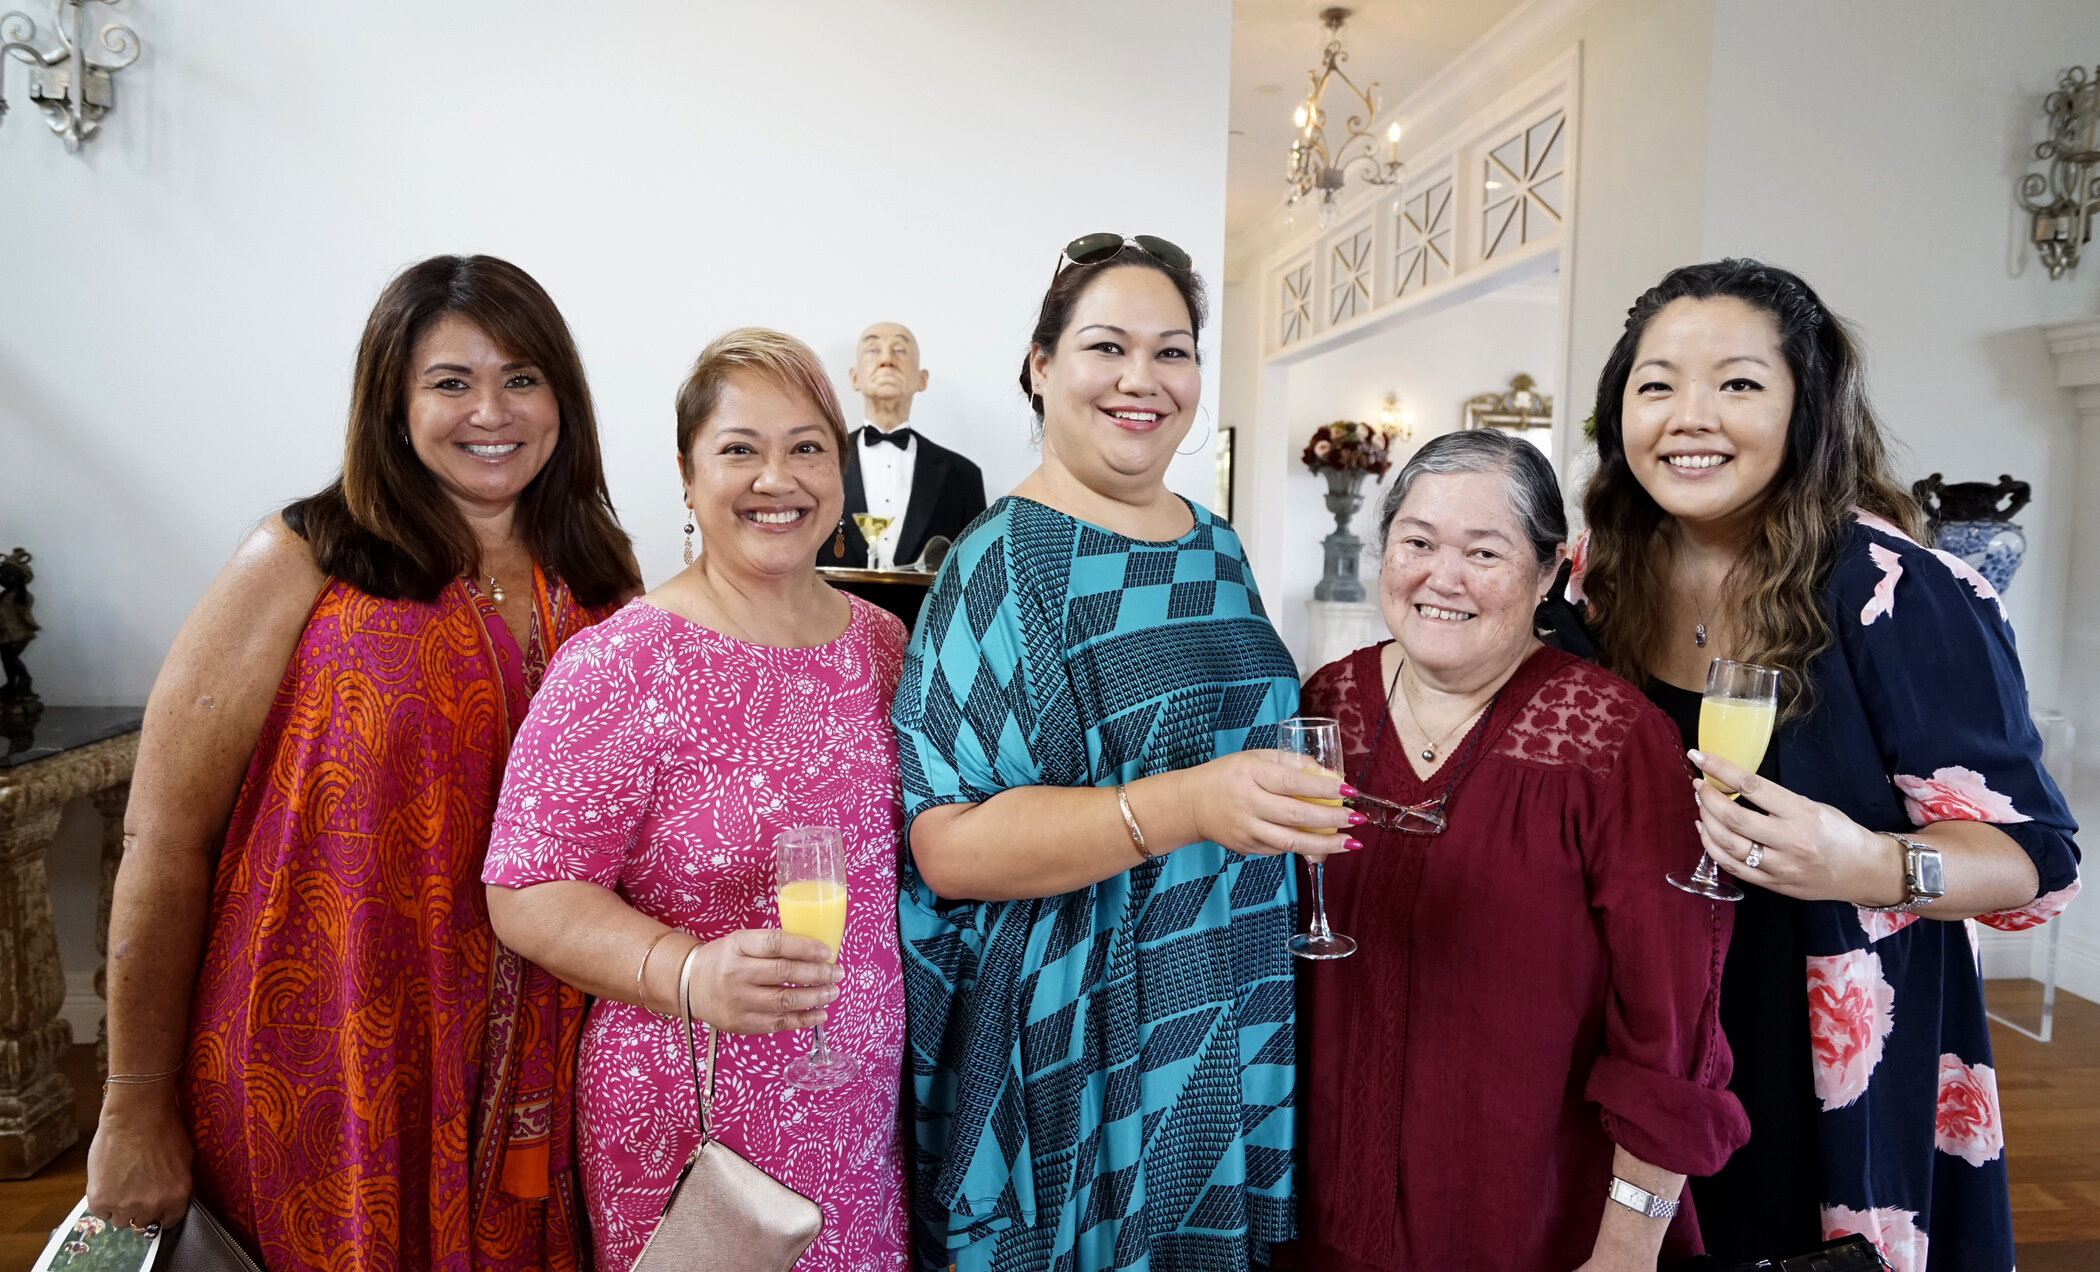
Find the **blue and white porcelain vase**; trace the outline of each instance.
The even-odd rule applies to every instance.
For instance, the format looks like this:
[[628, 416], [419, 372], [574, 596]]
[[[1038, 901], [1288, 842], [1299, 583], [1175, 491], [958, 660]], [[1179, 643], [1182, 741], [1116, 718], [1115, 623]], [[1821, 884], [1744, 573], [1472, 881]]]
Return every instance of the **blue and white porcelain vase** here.
[[1937, 472], [1913, 485], [1913, 493], [1928, 517], [1928, 527], [1937, 547], [1966, 561], [1988, 580], [1999, 593], [2004, 593], [2023, 559], [2027, 544], [2023, 529], [2010, 519], [2031, 500], [2030, 484], [2002, 475], [1997, 483], [1945, 483]]

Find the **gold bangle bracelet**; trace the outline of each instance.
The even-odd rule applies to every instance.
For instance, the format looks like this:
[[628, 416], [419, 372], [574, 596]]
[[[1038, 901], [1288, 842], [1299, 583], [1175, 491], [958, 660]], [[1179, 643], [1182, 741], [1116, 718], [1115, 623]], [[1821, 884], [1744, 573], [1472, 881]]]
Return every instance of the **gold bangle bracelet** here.
[[1116, 787], [1116, 796], [1122, 817], [1133, 846], [1141, 857], [1147, 861], [1156, 860], [1157, 854], [1148, 849], [1144, 836], [1128, 799], [1125, 784], [1119, 783]]
[[647, 947], [637, 968], [636, 981], [638, 993], [643, 989], [646, 968], [651, 956], [664, 940], [680, 931], [672, 926], [665, 929]]

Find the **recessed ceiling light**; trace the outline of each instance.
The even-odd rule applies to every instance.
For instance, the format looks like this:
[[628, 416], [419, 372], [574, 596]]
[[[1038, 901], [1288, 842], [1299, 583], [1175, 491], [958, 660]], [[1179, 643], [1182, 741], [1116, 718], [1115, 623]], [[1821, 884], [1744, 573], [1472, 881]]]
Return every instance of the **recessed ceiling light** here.
[[1257, 95], [1264, 96], [1273, 96], [1281, 91], [1280, 86], [1272, 84], [1257, 85], [1252, 91]]

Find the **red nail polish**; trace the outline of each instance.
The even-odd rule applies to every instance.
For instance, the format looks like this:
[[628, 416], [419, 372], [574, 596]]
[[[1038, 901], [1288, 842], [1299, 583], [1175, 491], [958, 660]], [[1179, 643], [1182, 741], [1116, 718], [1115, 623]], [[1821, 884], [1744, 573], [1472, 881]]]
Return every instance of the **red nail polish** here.
[[1358, 812], [1350, 811], [1347, 825], [1354, 827], [1364, 824], [1368, 821], [1368, 817]]
[[1349, 798], [1354, 797], [1360, 794], [1358, 789], [1345, 782], [1340, 785], [1340, 796], [1343, 798]]
[[1344, 851], [1355, 851], [1360, 850], [1365, 846], [1360, 842], [1352, 837], [1345, 840], [1344, 845]]

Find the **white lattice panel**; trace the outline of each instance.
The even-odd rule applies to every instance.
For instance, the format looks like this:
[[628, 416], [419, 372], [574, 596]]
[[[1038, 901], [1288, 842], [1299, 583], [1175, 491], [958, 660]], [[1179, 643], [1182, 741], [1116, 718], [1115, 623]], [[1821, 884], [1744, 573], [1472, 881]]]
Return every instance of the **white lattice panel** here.
[[1392, 299], [1410, 295], [1449, 277], [1453, 269], [1453, 179], [1447, 175], [1404, 197], [1394, 211]]
[[1481, 161], [1482, 259], [1491, 259], [1558, 232], [1566, 213], [1566, 110], [1555, 109], [1493, 145]]
[[1338, 323], [1372, 308], [1372, 281], [1374, 266], [1372, 226], [1366, 224], [1353, 233], [1347, 233], [1330, 245], [1328, 262], [1329, 276], [1329, 324]]

